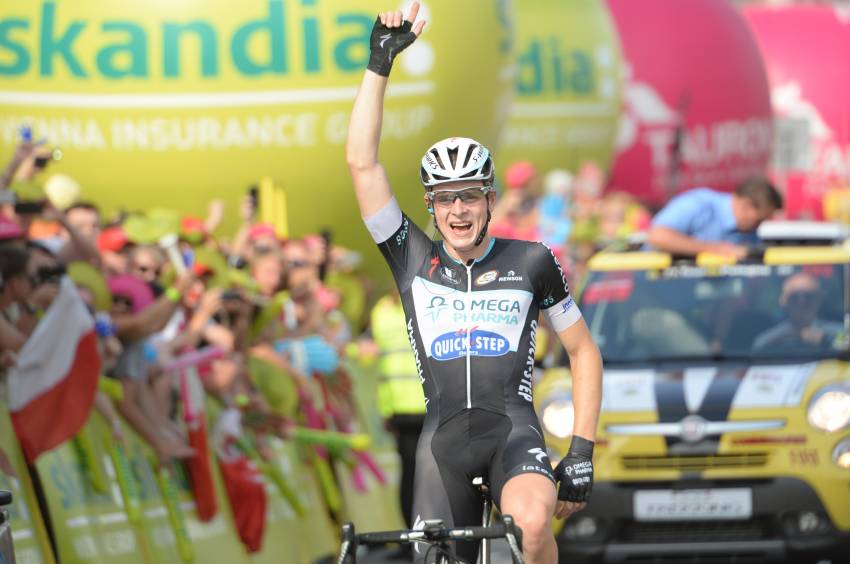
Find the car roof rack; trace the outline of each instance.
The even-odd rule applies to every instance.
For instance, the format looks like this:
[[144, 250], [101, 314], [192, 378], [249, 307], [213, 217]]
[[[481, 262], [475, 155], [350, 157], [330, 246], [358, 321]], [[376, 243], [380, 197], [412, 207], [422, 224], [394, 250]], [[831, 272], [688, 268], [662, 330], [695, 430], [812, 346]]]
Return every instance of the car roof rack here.
[[811, 221], [792, 221], [783, 220], [779, 221], [768, 221], [762, 222], [757, 231], [758, 236], [765, 246], [826, 246], [840, 244], [850, 238], [850, 227], [839, 223]]

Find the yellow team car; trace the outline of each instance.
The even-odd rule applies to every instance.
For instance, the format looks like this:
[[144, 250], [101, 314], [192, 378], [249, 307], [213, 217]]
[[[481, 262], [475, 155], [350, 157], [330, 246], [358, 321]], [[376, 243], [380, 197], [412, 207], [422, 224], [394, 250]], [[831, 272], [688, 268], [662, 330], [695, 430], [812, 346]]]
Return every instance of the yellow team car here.
[[[589, 507], [568, 520], [557, 535], [563, 562], [850, 562], [850, 342], [850, 246], [841, 227], [828, 224], [798, 224], [771, 222], [759, 229], [765, 246], [749, 260], [736, 262], [712, 255], [681, 262], [666, 254], [653, 252], [602, 252], [591, 259], [589, 275], [579, 299], [583, 315], [602, 352], [604, 363], [604, 395], [594, 462], [597, 477]], [[572, 409], [569, 379], [558, 369], [548, 369], [536, 386], [535, 404], [555, 461], [567, 450], [572, 429]]]

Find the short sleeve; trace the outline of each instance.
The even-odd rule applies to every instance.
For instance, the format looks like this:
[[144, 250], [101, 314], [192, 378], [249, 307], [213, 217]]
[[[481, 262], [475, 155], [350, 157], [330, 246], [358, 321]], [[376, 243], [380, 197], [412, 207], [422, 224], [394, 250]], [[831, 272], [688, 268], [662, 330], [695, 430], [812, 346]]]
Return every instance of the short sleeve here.
[[652, 226], [661, 226], [670, 228], [683, 233], [690, 234], [693, 228], [693, 220], [698, 216], [705, 211], [705, 203], [700, 195], [700, 191], [690, 191], [672, 198], [664, 208], [656, 214], [652, 221]]
[[433, 242], [412, 220], [401, 211], [396, 199], [392, 198], [383, 208], [371, 216], [363, 220], [373, 239], [378, 245], [380, 251], [388, 264], [400, 290], [404, 291], [412, 282], [418, 270], [426, 259], [430, 258]]
[[529, 271], [534, 289], [534, 295], [540, 308], [546, 315], [551, 325], [556, 332], [561, 332], [576, 323], [582, 317], [579, 308], [570, 294], [565, 274], [559, 262], [549, 247], [541, 243], [536, 243], [529, 246], [527, 255]]

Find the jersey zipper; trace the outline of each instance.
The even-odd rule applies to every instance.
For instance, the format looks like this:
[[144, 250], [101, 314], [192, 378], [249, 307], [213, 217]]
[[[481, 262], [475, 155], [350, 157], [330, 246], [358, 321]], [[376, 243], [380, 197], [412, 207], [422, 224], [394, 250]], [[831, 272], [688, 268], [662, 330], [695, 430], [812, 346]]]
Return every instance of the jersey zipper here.
[[472, 261], [465, 266], [467, 271], [467, 293], [465, 299], [466, 321], [465, 325], [466, 341], [466, 380], [467, 402], [467, 409], [472, 408], [471, 399], [471, 333], [469, 320], [471, 317], [471, 307], [470, 300], [472, 289]]

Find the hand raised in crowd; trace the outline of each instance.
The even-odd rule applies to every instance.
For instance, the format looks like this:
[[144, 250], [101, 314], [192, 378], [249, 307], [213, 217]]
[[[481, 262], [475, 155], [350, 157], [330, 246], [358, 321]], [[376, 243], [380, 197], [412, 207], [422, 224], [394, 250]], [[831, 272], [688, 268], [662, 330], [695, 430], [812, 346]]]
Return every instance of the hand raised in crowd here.
[[192, 458], [197, 454], [196, 450], [184, 443], [170, 439], [163, 439], [156, 444], [152, 444], [160, 464], [164, 465], [169, 463], [173, 460], [180, 460]]
[[254, 219], [257, 212], [254, 200], [250, 195], [247, 195], [242, 198], [240, 209], [240, 217], [244, 223], [251, 223]]
[[43, 138], [34, 142], [32, 139], [32, 132], [30, 127], [26, 126], [21, 129], [21, 139], [16, 147], [11, 161], [19, 165], [32, 156], [38, 149], [46, 143], [46, 139]]
[[46, 282], [38, 285], [29, 296], [29, 303], [38, 310], [46, 310], [56, 297], [59, 290], [59, 285], [52, 282]]
[[209, 234], [213, 233], [220, 225], [224, 217], [225, 206], [223, 201], [220, 199], [213, 199], [209, 204], [206, 219], [204, 223], [204, 227]]
[[219, 288], [210, 288], [205, 291], [201, 298], [200, 302], [196, 311], [196, 315], [198, 315], [210, 318], [222, 309], [223, 301], [222, 297], [223, 291]]
[[15, 366], [17, 362], [17, 355], [15, 351], [7, 349], [0, 351], [0, 367], [5, 368], [10, 368]]
[[173, 286], [181, 295], [184, 295], [190, 288], [197, 278], [195, 274], [191, 270], [187, 270], [187, 271], [179, 275], [176, 280]]

